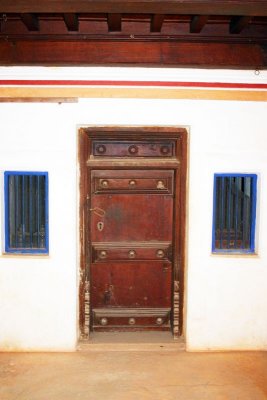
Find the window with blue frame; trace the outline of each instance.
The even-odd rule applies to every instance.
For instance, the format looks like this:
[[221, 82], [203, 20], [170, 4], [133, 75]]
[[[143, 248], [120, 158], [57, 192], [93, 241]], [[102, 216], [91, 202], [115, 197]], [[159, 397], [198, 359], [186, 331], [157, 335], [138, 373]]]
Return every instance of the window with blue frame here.
[[213, 230], [212, 251], [220, 253], [229, 253], [233, 252], [242, 253], [254, 253], [255, 249], [255, 231], [256, 209], [257, 181], [257, 175], [253, 174], [214, 174], [214, 194], [213, 217]]
[[48, 253], [48, 172], [22, 172], [6, 171], [4, 175], [5, 185], [5, 251], [8, 253]]

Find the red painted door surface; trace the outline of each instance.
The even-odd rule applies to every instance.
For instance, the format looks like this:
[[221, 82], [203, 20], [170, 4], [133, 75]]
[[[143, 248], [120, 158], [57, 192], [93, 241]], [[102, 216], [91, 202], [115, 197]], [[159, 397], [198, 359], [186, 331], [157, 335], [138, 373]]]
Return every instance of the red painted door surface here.
[[173, 204], [174, 170], [149, 170], [120, 169], [116, 170], [91, 170], [91, 218], [90, 225], [91, 267], [91, 327], [95, 330], [131, 330], [154, 329], [165, 330], [170, 328], [170, 319], [172, 299], [172, 254], [173, 232]]

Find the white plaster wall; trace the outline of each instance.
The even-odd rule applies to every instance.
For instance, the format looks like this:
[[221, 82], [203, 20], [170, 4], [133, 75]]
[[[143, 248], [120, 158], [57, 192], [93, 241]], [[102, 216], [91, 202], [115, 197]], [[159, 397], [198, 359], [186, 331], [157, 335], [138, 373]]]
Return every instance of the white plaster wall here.
[[[267, 254], [266, 250], [267, 232], [267, 180], [266, 169], [267, 165], [266, 114], [266, 103], [200, 102], [194, 106], [194, 121], [191, 125], [189, 190], [188, 260], [187, 305], [187, 349], [192, 350], [267, 349], [267, 298], [266, 294], [267, 282]], [[256, 239], [257, 256], [227, 256], [211, 254], [212, 198], [214, 172], [249, 172], [258, 174], [257, 241]]]
[[[267, 171], [266, 104], [253, 102], [169, 100], [105, 99], [84, 99], [76, 104], [0, 104], [0, 170], [40, 170], [49, 172], [50, 256], [0, 256], [0, 350], [74, 350], [77, 342], [77, 248], [77, 209], [78, 205], [77, 186], [77, 125], [190, 125], [187, 266], [185, 316], [187, 350], [267, 349], [267, 245]], [[228, 256], [211, 254], [211, 244], [213, 176], [214, 172], [250, 172], [259, 174], [257, 228], [257, 256]], [[2, 203], [1, 234], [3, 238], [3, 207]]]

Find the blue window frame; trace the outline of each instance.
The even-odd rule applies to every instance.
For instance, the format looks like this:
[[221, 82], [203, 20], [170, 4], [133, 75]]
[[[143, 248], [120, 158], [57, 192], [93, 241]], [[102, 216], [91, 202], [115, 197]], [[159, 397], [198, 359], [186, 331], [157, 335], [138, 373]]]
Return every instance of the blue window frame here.
[[257, 184], [257, 175], [253, 174], [215, 174], [214, 179], [213, 221], [212, 251], [218, 253], [255, 253], [255, 232], [256, 210]]
[[5, 191], [5, 251], [8, 253], [48, 253], [48, 172], [27, 172], [7, 171], [4, 173]]

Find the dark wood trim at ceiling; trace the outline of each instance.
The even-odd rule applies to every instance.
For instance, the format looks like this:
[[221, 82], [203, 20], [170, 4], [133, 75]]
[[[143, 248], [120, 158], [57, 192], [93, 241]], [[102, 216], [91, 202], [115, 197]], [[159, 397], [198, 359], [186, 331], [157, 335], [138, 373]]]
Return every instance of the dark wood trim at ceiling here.
[[199, 0], [110, 0], [99, 0], [95, 1], [83, 0], [38, 0], [17, 0], [13, 2], [9, 0], [1, 0], [0, 5], [0, 13], [17, 13], [15, 12], [26, 13], [99, 13], [103, 12], [110, 13], [141, 13], [171, 14], [228, 15], [242, 15], [265, 16], [267, 12], [267, 2], [264, 0]]
[[62, 41], [44, 42], [40, 45], [38, 41], [17, 41], [16, 43], [4, 42], [0, 42], [1, 64], [8, 65], [126, 65], [153, 65], [183, 66], [223, 68], [227, 67], [236, 68], [250, 68], [259, 69], [267, 67], [267, 47], [254, 44], [242, 44], [238, 45], [238, 52], [236, 47], [231, 44], [223, 43], [144, 42], [99, 41], [69, 42]]
[[138, 65], [231, 68], [267, 68], [267, 0], [262, 0], [135, 0], [62, 0], [19, 0], [15, 2], [0, 0], [0, 65]]

